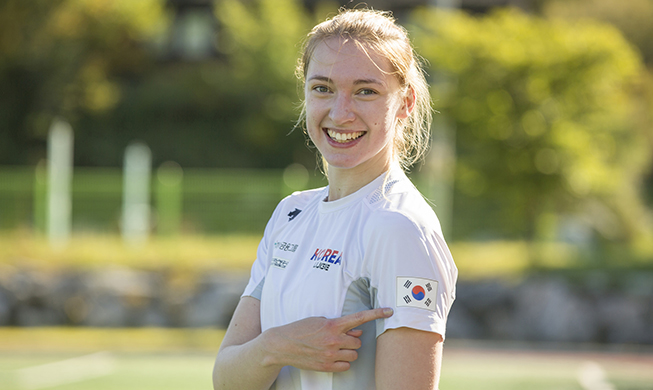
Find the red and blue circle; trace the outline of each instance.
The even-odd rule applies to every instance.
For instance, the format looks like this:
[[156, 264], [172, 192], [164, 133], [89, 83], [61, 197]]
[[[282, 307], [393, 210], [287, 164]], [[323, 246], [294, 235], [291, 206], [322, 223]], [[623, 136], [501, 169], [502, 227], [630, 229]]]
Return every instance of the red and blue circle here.
[[416, 285], [412, 290], [412, 295], [416, 300], [421, 301], [425, 296], [425, 291], [423, 287], [418, 285]]

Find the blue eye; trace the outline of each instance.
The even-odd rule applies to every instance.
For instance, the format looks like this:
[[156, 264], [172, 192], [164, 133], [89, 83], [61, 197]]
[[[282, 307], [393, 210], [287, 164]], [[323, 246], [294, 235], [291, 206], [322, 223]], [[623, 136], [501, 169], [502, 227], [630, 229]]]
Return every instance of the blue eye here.
[[320, 85], [318, 85], [313, 87], [313, 90], [320, 93], [325, 93], [329, 92], [329, 90], [326, 86]]
[[359, 91], [359, 94], [364, 95], [373, 95], [377, 92], [371, 89], [363, 89]]

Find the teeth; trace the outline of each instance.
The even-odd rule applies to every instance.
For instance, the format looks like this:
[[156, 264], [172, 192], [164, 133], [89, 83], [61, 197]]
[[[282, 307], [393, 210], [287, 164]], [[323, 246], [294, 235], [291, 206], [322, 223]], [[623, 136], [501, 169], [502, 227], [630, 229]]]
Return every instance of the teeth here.
[[328, 129], [327, 132], [330, 138], [340, 143], [345, 143], [351, 140], [357, 139], [358, 138], [364, 134], [364, 132], [342, 133], [336, 132], [332, 130]]

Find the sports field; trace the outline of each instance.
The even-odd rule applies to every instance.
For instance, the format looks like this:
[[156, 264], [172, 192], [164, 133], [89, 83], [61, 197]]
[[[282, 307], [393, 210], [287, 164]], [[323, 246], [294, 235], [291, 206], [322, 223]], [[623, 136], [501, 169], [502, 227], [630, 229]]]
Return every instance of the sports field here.
[[[211, 389], [211, 371], [215, 354], [223, 333], [219, 330], [105, 329], [66, 329], [48, 328], [22, 329], [0, 328], [0, 390], [38, 389], [73, 390], [89, 389], [98, 390]], [[448, 340], [446, 348], [440, 389], [446, 390], [478, 389], [489, 390], [611, 390], [653, 390], [653, 353], [635, 349], [607, 352], [585, 347], [581, 353], [570, 346], [547, 348], [519, 345], [508, 345]]]

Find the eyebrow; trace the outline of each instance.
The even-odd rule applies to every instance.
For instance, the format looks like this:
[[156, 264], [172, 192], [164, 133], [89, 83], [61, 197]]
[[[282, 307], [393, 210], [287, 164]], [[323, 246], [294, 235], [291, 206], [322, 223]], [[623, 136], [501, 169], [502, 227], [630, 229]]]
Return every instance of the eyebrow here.
[[[377, 79], [371, 78], [369, 79], [359, 79], [354, 81], [354, 85], [365, 84], [370, 84], [385, 85], [385, 83]], [[322, 81], [328, 83], [333, 83], [332, 79], [328, 77], [319, 75], [316, 75], [311, 77], [306, 81], [309, 82], [315, 80]]]

